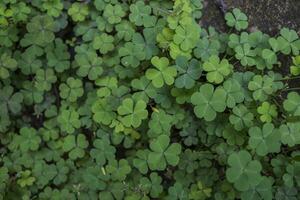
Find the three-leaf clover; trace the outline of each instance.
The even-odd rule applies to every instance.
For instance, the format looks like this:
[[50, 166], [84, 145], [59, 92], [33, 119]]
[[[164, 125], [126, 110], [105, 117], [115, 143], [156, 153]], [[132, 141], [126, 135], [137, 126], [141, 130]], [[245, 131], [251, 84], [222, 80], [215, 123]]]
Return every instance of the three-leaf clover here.
[[262, 116], [260, 116], [260, 120], [263, 122], [269, 122], [269, 124], [272, 120], [272, 118], [276, 118], [278, 114], [277, 112], [277, 108], [276, 105], [272, 104], [271, 104], [268, 102], [264, 102], [257, 108], [257, 112]]
[[283, 108], [289, 113], [294, 116], [300, 116], [300, 95], [296, 92], [292, 92], [288, 93], [287, 99], [283, 102]]
[[226, 106], [226, 92], [222, 89], [216, 89], [215, 91], [213, 85], [209, 84], [205, 84], [200, 87], [199, 91], [194, 93], [191, 97], [191, 102], [194, 106], [195, 104], [194, 111], [195, 113], [198, 118], [203, 118], [207, 121], [211, 121], [215, 119], [217, 114], [216, 112], [222, 112], [225, 110]]
[[76, 129], [80, 128], [81, 124], [81, 122], [79, 119], [79, 115], [75, 110], [71, 109], [67, 110], [63, 110], [57, 118], [57, 120], [60, 126], [61, 130], [66, 132], [70, 134], [75, 132], [75, 128]]
[[187, 58], [182, 56], [180, 56], [176, 58], [176, 66], [178, 73], [179, 76], [176, 78], [175, 82], [175, 86], [178, 88], [182, 88], [191, 89], [195, 84], [196, 80], [200, 78], [202, 70], [202, 69], [199, 62], [197, 60], [193, 59], [189, 62]]
[[288, 147], [292, 147], [298, 144], [300, 144], [300, 133], [299, 135], [300, 127], [300, 123], [298, 122], [294, 123], [292, 123], [282, 124], [279, 129], [279, 130], [281, 134], [281, 142], [284, 144], [290, 146]]
[[300, 73], [300, 56], [297, 56], [292, 58], [293, 62], [293, 64], [294, 65], [290, 66], [290, 73], [295, 76], [298, 76]]
[[85, 148], [89, 147], [88, 146], [88, 142], [86, 139], [85, 135], [81, 134], [76, 135], [78, 136], [73, 135], [69, 135], [64, 138], [62, 147], [64, 152], [68, 152], [69, 158], [73, 160], [75, 160], [78, 158], [82, 158], [85, 154]]
[[83, 3], [76, 2], [71, 5], [71, 6], [68, 10], [68, 14], [72, 17], [73, 21], [77, 22], [84, 21], [84, 20], [89, 13], [89, 8], [87, 4]]
[[125, 16], [126, 13], [124, 11], [121, 6], [121, 5], [118, 4], [113, 6], [112, 4], [108, 4], [108, 6], [107, 4], [104, 10], [103, 15], [107, 20], [110, 24], [116, 24], [121, 22], [121, 18]]
[[296, 31], [295, 30], [291, 30], [287, 28], [282, 28], [280, 31], [280, 35], [277, 39], [280, 47], [280, 51], [284, 54], [287, 55], [291, 53], [294, 55], [299, 55], [300, 45], [300, 39]]
[[232, 71], [233, 66], [227, 61], [229, 60], [224, 59], [220, 61], [220, 59], [218, 56], [214, 55], [210, 57], [208, 61], [206, 61], [203, 65], [203, 70], [207, 72], [206, 77], [209, 82], [218, 84], [223, 82], [224, 78], [229, 75]]
[[255, 150], [258, 155], [263, 156], [267, 155], [269, 153], [275, 153], [280, 151], [281, 144], [280, 141], [281, 139], [279, 131], [275, 129], [273, 124], [269, 123], [267, 123], [263, 125], [262, 129], [258, 127], [251, 127], [249, 130], [249, 136], [250, 134], [249, 142], [249, 146], [253, 149]]
[[38, 90], [43, 91], [47, 91], [51, 90], [52, 84], [56, 82], [57, 81], [57, 77], [55, 75], [54, 71], [51, 69], [42, 70], [44, 69], [38, 69], [40, 70], [37, 70], [35, 78], [36, 79], [35, 86]]
[[86, 76], [91, 80], [96, 80], [103, 72], [102, 64], [103, 62], [101, 58], [97, 56], [97, 53], [92, 51], [90, 52], [83, 53], [77, 54], [75, 56], [75, 60], [77, 63], [79, 67], [79, 68], [77, 71], [77, 75], [81, 77], [86, 77]]
[[9, 56], [9, 55], [4, 53], [4, 54], [1, 55], [0, 60], [0, 79], [6, 79], [10, 77], [10, 73], [16, 70], [17, 69], [17, 65], [18, 65], [17, 61]]
[[76, 79], [72, 77], [69, 77], [65, 83], [60, 84], [59, 88], [60, 92], [60, 97], [67, 100], [71, 102], [75, 102], [77, 99], [83, 95], [84, 91], [82, 87], [82, 82], [80, 79]]
[[153, 86], [157, 87], [155, 88], [159, 88], [163, 87], [164, 84], [171, 85], [174, 83], [174, 77], [176, 77], [177, 73], [177, 71], [175, 67], [173, 66], [169, 66], [169, 60], [165, 57], [160, 58], [156, 56], [151, 59], [151, 63], [153, 64], [155, 68], [151, 68], [146, 71], [146, 78], [152, 81]]
[[93, 41], [93, 48], [99, 50], [101, 54], [106, 54], [114, 49], [114, 43], [113, 45], [114, 39], [114, 37], [105, 33], [103, 33], [100, 35], [95, 37]]
[[130, 11], [129, 20], [138, 26], [150, 27], [154, 25], [155, 25], [156, 19], [156, 17], [155, 16], [151, 16], [151, 12], [152, 10], [150, 6], [149, 5], [145, 5], [144, 1], [138, 1], [135, 3], [130, 5]]
[[231, 11], [233, 12], [230, 12], [226, 13], [225, 17], [226, 23], [228, 26], [233, 27], [237, 30], [239, 31], [247, 28], [248, 26], [248, 18], [240, 9], [236, 8]]
[[262, 169], [260, 162], [256, 160], [252, 160], [250, 153], [244, 150], [240, 150], [242, 151], [232, 153], [228, 158], [228, 165], [230, 166], [226, 171], [226, 177], [229, 182], [233, 183], [235, 188], [240, 191], [246, 191], [253, 186], [255, 186], [259, 184], [262, 178], [263, 177], [259, 174]]
[[267, 100], [268, 96], [274, 92], [275, 91], [274, 84], [274, 80], [270, 77], [266, 75], [263, 76], [259, 75], [255, 75], [249, 83], [248, 85], [248, 89], [252, 91], [253, 91], [253, 96], [254, 100], [263, 101]]
[[253, 123], [254, 116], [247, 108], [247, 107], [242, 104], [240, 104], [232, 109], [233, 113], [229, 116], [229, 120], [232, 125], [234, 125], [234, 128], [239, 131], [247, 127], [251, 127]]
[[103, 98], [105, 99], [100, 99], [96, 101], [93, 105], [91, 109], [94, 114], [93, 116], [93, 120], [98, 123], [103, 123], [101, 124], [107, 125], [111, 124], [112, 120], [116, 118], [116, 114], [113, 110], [112, 105], [109, 103], [107, 98]]
[[111, 145], [109, 139], [104, 137], [103, 138], [94, 140], [93, 145], [94, 147], [90, 152], [91, 157], [95, 159], [96, 163], [101, 166], [102, 166], [108, 161], [115, 158], [115, 154], [116, 150], [114, 146]]
[[24, 127], [20, 129], [20, 135], [16, 135], [15, 140], [19, 147], [22, 152], [26, 152], [30, 150], [32, 151], [36, 151], [38, 149], [41, 142], [41, 139], [37, 132], [34, 128], [30, 127]]
[[148, 156], [148, 160], [149, 168], [152, 170], [163, 170], [166, 168], [167, 164], [172, 166], [176, 166], [178, 164], [179, 160], [179, 155], [181, 152], [181, 145], [177, 143], [174, 143], [170, 144], [170, 140], [169, 136], [165, 135], [161, 135], [158, 137], [150, 143], [150, 149], [151, 151]]
[[130, 127], [131, 126], [136, 128], [140, 126], [143, 119], [146, 119], [148, 115], [148, 111], [146, 109], [147, 106], [145, 102], [141, 100], [139, 100], [135, 102], [131, 99], [129, 98], [127, 98], [123, 100], [121, 105], [117, 108], [118, 113], [121, 117], [120, 119], [123, 124], [128, 127]]

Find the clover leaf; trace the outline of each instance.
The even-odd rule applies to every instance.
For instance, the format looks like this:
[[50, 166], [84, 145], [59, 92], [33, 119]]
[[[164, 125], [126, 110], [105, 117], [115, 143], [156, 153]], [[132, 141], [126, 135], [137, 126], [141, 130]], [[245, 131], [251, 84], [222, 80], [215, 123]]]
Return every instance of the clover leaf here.
[[107, 138], [100, 138], [102, 139], [98, 139], [94, 140], [93, 144], [94, 148], [92, 150], [91, 148], [90, 154], [93, 159], [95, 159], [96, 163], [101, 166], [102, 166], [108, 161], [115, 158], [115, 154], [116, 150], [114, 146], [111, 145], [109, 139]]
[[79, 115], [75, 110], [71, 109], [67, 110], [62, 110], [60, 114], [57, 118], [58, 124], [59, 122], [60, 128], [61, 130], [66, 132], [70, 134], [75, 132], [76, 129], [80, 128], [81, 124], [81, 122], [79, 119]]
[[226, 23], [228, 26], [233, 27], [237, 30], [239, 31], [247, 28], [248, 26], [248, 18], [240, 9], [236, 8], [235, 8], [230, 12], [226, 13], [225, 17]]
[[249, 83], [248, 86], [249, 90], [253, 91], [253, 96], [254, 100], [263, 101], [267, 100], [268, 96], [268, 95], [272, 94], [272, 93], [277, 90], [274, 87], [274, 80], [270, 77], [266, 75], [262, 76], [260, 75], [255, 75]]
[[245, 97], [243, 96], [245, 96], [241, 88], [241, 86], [239, 82], [236, 80], [231, 78], [227, 80], [223, 83], [223, 89], [225, 90], [226, 94], [226, 101], [227, 107], [232, 108], [233, 108], [238, 104], [243, 102]]
[[118, 53], [121, 58], [121, 61], [123, 65], [127, 67], [130, 66], [134, 68], [138, 67], [141, 61], [145, 59], [145, 52], [141, 49], [144, 49], [139, 45], [131, 42], [127, 42], [124, 46], [120, 48]]
[[273, 199], [272, 188], [273, 183], [272, 179], [271, 179], [267, 177], [263, 177], [258, 185], [254, 186], [252, 186], [246, 191], [242, 192], [241, 197], [241, 199], [245, 200], [260, 199], [260, 200], [267, 199]]
[[280, 141], [280, 133], [275, 129], [273, 124], [269, 123], [265, 123], [262, 128], [256, 127], [251, 127], [249, 130], [249, 136], [250, 134], [249, 142], [249, 146], [253, 149], [255, 150], [258, 155], [263, 156], [267, 155], [269, 153], [275, 153], [280, 151], [281, 144]]
[[36, 79], [35, 86], [38, 90], [43, 91], [47, 91], [51, 90], [52, 84], [56, 82], [57, 81], [57, 77], [55, 75], [54, 71], [51, 69], [42, 70], [44, 69], [38, 69], [40, 70], [37, 70], [35, 78]]
[[281, 142], [284, 144], [289, 145], [287, 146], [292, 147], [298, 144], [300, 144], [300, 137], [298, 133], [299, 133], [300, 129], [300, 123], [296, 122], [298, 123], [292, 123], [282, 124], [279, 129], [279, 130], [281, 134]]
[[80, 79], [76, 79], [72, 77], [69, 77], [65, 83], [60, 84], [59, 88], [60, 92], [60, 97], [67, 100], [71, 102], [75, 102], [78, 98], [82, 96], [84, 92], [82, 86], [82, 82]]
[[193, 52], [194, 52], [194, 54], [197, 58], [201, 58], [201, 60], [206, 61], [213, 55], [218, 55], [220, 50], [221, 46], [220, 42], [218, 40], [207, 38], [209, 37], [204, 37], [198, 42], [196, 47]]
[[151, 12], [152, 10], [150, 6], [145, 4], [143, 1], [138, 1], [135, 3], [130, 5], [130, 11], [129, 20], [138, 26], [150, 27], [154, 25], [156, 21], [156, 17], [151, 15]]
[[121, 22], [122, 17], [126, 16], [125, 15], [125, 13], [122, 8], [119, 4], [112, 6], [114, 5], [109, 4], [107, 5], [106, 6], [104, 10], [103, 15], [107, 20], [110, 24], [116, 24]]
[[248, 43], [246, 43], [242, 45], [238, 45], [234, 50], [235, 50], [235, 57], [239, 60], [240, 60], [242, 65], [245, 66], [254, 66], [256, 63], [255, 58], [256, 54], [255, 52]]
[[155, 172], [154, 172], [150, 174], [149, 178], [145, 177], [142, 177], [140, 180], [141, 190], [142, 190], [144, 194], [151, 194], [149, 195], [153, 198], [158, 198], [159, 196], [163, 191], [163, 186], [161, 185], [162, 181], [162, 178]]
[[175, 44], [180, 46], [179, 47], [184, 51], [187, 51], [193, 48], [198, 39], [200, 35], [200, 30], [199, 26], [195, 26], [194, 24], [187, 24], [183, 26], [178, 26], [175, 31], [175, 34], [173, 39]]
[[207, 72], [206, 77], [208, 81], [209, 82], [218, 84], [223, 82], [225, 77], [229, 75], [231, 73], [233, 66], [230, 64], [229, 63], [227, 59], [219, 60], [221, 59], [217, 56], [214, 55], [210, 57], [208, 61], [206, 61], [203, 65], [203, 70]]
[[283, 103], [283, 108], [289, 113], [294, 116], [300, 116], [300, 102], [299, 104], [300, 99], [300, 95], [298, 93], [294, 92], [290, 92], [289, 94], [288, 92], [287, 98]]
[[278, 114], [277, 112], [277, 108], [276, 105], [272, 104], [271, 104], [268, 102], [264, 102], [257, 108], [257, 112], [262, 116], [260, 116], [260, 120], [263, 122], [268, 122], [269, 124], [272, 120], [272, 118], [276, 118]]
[[80, 22], [78, 21], [84, 21], [84, 20], [89, 13], [89, 9], [87, 5], [82, 3], [76, 2], [71, 5], [71, 6], [68, 10], [68, 14], [71, 16], [73, 21], [78, 22], [76, 21]]
[[159, 88], [163, 87], [164, 84], [171, 85], [174, 83], [174, 77], [176, 77], [177, 73], [177, 71], [175, 67], [171, 66], [169, 66], [169, 60], [165, 57], [160, 58], [156, 56], [151, 59], [152, 66], [153, 64], [155, 68], [151, 68], [146, 71], [146, 75], [145, 73], [147, 79], [151, 80], [154, 87]]
[[139, 150], [136, 152], [136, 156], [133, 160], [133, 166], [137, 168], [138, 169], [140, 173], [145, 174], [148, 172], [148, 166], [147, 159], [149, 154], [149, 150], [147, 149], [145, 150]]
[[12, 58], [8, 55], [6, 54], [2, 54], [0, 58], [0, 79], [6, 79], [10, 77], [10, 73], [16, 70], [18, 64], [16, 60]]
[[290, 72], [292, 75], [297, 76], [300, 74], [300, 56], [295, 56], [297, 57], [292, 57], [293, 64], [294, 65], [290, 66]]
[[8, 85], [0, 89], [0, 101], [1, 115], [8, 115], [10, 111], [12, 114], [16, 114], [20, 112], [22, 108], [23, 97], [22, 93], [18, 92], [15, 92], [14, 94], [14, 89], [12, 86]]
[[229, 120], [232, 125], [234, 125], [234, 128], [239, 131], [247, 127], [251, 127], [253, 123], [254, 115], [242, 104], [240, 104], [232, 109], [233, 113], [229, 116]]
[[87, 53], [77, 54], [75, 56], [75, 60], [79, 66], [79, 68], [77, 71], [77, 75], [81, 77], [87, 77], [91, 80], [96, 80], [103, 72], [102, 64], [103, 62], [101, 58], [97, 56], [97, 53], [95, 52], [85, 52]]
[[132, 99], [128, 98], [127, 98], [122, 101], [122, 105], [119, 106], [117, 112], [118, 110], [118, 113], [121, 117], [121, 119], [120, 119], [123, 124], [128, 127], [132, 126], [136, 128], [140, 126], [143, 119], [146, 119], [148, 115], [148, 111], [146, 110], [146, 106], [147, 106], [145, 102], [141, 100], [139, 100], [135, 102]]
[[280, 51], [284, 54], [287, 55], [291, 53], [294, 55], [299, 55], [300, 45], [300, 40], [298, 35], [296, 31], [288, 29], [289, 28], [282, 28], [280, 31], [280, 35], [277, 39], [280, 47]]
[[20, 129], [20, 135], [16, 135], [16, 137], [14, 138], [19, 147], [22, 152], [26, 152], [30, 150], [33, 151], [39, 150], [38, 149], [41, 142], [41, 139], [37, 132], [34, 128], [30, 127], [24, 127]]
[[226, 92], [221, 89], [216, 89], [215, 91], [213, 85], [209, 84], [205, 84], [200, 87], [199, 91], [194, 93], [191, 97], [191, 102], [194, 106], [195, 104], [194, 111], [194, 112], [198, 118], [203, 118], [207, 121], [211, 121], [215, 119], [217, 114], [217, 112], [222, 112], [225, 110], [226, 106], [226, 101], [225, 103], [226, 96]]
[[250, 188], [259, 184], [262, 178], [260, 174], [262, 167], [259, 161], [255, 160], [252, 160], [250, 153], [244, 150], [240, 150], [242, 151], [232, 153], [228, 158], [228, 163], [229, 167], [226, 171], [226, 177], [229, 182], [234, 184], [234, 186], [237, 190], [242, 191], [246, 191], [250, 189]]
[[107, 173], [111, 175], [111, 179], [116, 181], [117, 180], [122, 181], [126, 179], [127, 173], [128, 175], [131, 171], [131, 168], [127, 160], [123, 159], [121, 159], [118, 161], [114, 159], [109, 161], [108, 166], [107, 164], [105, 168], [107, 172]]
[[195, 84], [196, 80], [200, 78], [202, 70], [201, 66], [200, 68], [200, 64], [197, 60], [193, 59], [189, 62], [186, 57], [180, 56], [176, 58], [176, 66], [178, 73], [179, 76], [176, 78], [175, 82], [175, 86], [178, 88], [182, 88], [191, 89]]
[[81, 134], [76, 135], [78, 136], [73, 135], [69, 135], [64, 138], [63, 144], [62, 148], [64, 152], [68, 152], [68, 154], [70, 159], [75, 160], [78, 158], [82, 158], [85, 154], [85, 148], [89, 147], [88, 146], [88, 142], [86, 139], [85, 135]]
[[91, 109], [94, 114], [93, 116], [93, 120], [98, 123], [104, 123], [102, 124], [107, 125], [111, 124], [112, 120], [116, 118], [116, 113], [114, 112], [111, 104], [109, 104], [108, 99], [98, 99], [93, 105]]
[[105, 33], [103, 33], [100, 35], [95, 37], [93, 41], [93, 48], [97, 50], [99, 49], [100, 53], [102, 54], [106, 54], [114, 49], [114, 43], [113, 45], [114, 39], [114, 37]]
[[152, 170], [164, 170], [167, 166], [168, 165], [175, 166], [178, 164], [179, 160], [179, 155], [181, 152], [181, 145], [177, 143], [174, 143], [170, 144], [170, 140], [169, 136], [165, 135], [161, 135], [154, 140], [150, 143], [150, 148], [151, 150], [148, 156], [148, 160], [149, 168]]

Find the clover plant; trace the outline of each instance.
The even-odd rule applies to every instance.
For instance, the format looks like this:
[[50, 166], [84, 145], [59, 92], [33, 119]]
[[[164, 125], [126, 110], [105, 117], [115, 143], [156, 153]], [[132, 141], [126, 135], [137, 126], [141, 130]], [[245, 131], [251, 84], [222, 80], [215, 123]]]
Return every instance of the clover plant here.
[[205, 1], [201, 0], [155, 0], [151, 1], [133, 0], [79, 0], [75, 1], [57, 0], [28, 1], [2, 0], [0, 4], [0, 199], [83, 200], [211, 200], [295, 200], [300, 199], [300, 103], [299, 86], [300, 64], [300, 38], [295, 30], [283, 26], [276, 35], [270, 35], [257, 30], [250, 31], [247, 14], [236, 8], [225, 10], [224, 21], [227, 25], [222, 33], [211, 26], [207, 28], [200, 24]]

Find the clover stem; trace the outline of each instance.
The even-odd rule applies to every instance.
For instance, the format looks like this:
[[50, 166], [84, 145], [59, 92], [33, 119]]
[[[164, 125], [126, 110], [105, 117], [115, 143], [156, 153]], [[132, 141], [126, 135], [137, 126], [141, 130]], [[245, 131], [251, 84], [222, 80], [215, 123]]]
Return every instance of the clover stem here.
[[300, 77], [300, 76], [297, 76], [293, 77], [288, 77], [280, 79], [274, 80], [277, 81], [281, 81], [288, 80], [299, 79]]
[[300, 87], [296, 87], [292, 88], [288, 88], [281, 90], [283, 91], [287, 91], [296, 90], [300, 90]]

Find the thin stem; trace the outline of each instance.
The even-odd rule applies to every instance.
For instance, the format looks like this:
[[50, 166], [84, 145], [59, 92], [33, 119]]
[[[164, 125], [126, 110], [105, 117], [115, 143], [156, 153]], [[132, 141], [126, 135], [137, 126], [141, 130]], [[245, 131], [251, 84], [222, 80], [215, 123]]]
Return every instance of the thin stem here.
[[274, 80], [277, 81], [281, 81], [288, 80], [299, 79], [300, 77], [300, 76], [297, 76], [293, 77], [288, 77], [280, 79]]
[[287, 91], [296, 90], [300, 90], [300, 87], [297, 87], [293, 88], [288, 88], [281, 90], [283, 91]]

